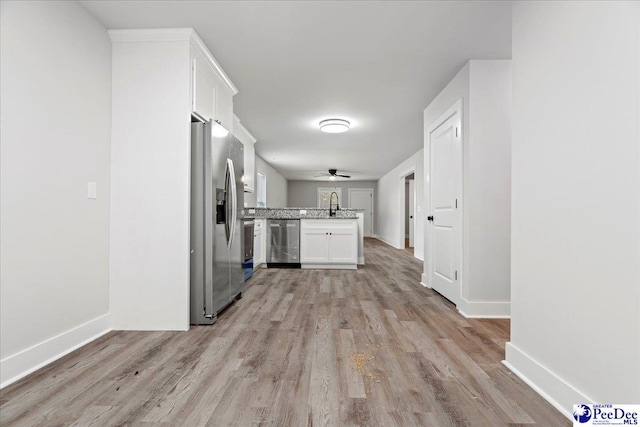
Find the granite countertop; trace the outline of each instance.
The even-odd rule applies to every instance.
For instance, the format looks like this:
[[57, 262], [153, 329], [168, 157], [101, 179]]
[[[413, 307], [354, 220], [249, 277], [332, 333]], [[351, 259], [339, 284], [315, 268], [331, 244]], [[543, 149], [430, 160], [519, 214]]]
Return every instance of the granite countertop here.
[[[244, 217], [247, 219], [251, 218], [280, 219], [357, 219], [356, 213], [364, 210], [362, 209], [341, 209], [336, 211], [336, 216], [332, 217], [329, 216], [329, 209], [297, 207], [277, 208], [258, 208], [248, 207], [244, 209]], [[301, 211], [306, 211], [305, 213], [301, 213]]]

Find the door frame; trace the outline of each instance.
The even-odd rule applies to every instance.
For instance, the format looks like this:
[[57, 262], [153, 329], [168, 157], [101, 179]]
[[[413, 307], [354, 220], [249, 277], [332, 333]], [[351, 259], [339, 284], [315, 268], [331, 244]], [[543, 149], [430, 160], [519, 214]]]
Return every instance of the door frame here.
[[[349, 203], [349, 207], [352, 208], [351, 201], [352, 200], [351, 196], [352, 190], [361, 191], [369, 191], [371, 194], [371, 213], [370, 228], [370, 232], [369, 237], [374, 237], [374, 227], [375, 209], [374, 211], [375, 204], [374, 197], [375, 197], [373, 188], [349, 188], [348, 191]], [[364, 227], [364, 217], [363, 219], [363, 229]]]
[[[431, 134], [439, 127], [450, 118], [455, 115], [459, 116], [458, 126], [460, 134], [458, 147], [459, 168], [458, 185], [456, 190], [459, 210], [458, 217], [459, 235], [458, 272], [458, 280], [460, 292], [456, 301], [451, 301], [457, 306], [461, 303], [463, 296], [463, 291], [466, 274], [466, 266], [464, 262], [464, 236], [465, 232], [464, 221], [464, 187], [463, 183], [464, 177], [464, 153], [465, 135], [464, 131], [465, 125], [463, 98], [460, 98], [431, 124], [425, 128], [425, 150], [424, 154], [425, 158], [425, 218], [432, 215], [431, 194]], [[430, 277], [433, 264], [432, 243], [432, 223], [425, 220], [424, 265], [423, 285], [431, 289]]]
[[[416, 175], [417, 169], [416, 165], [412, 165], [411, 167], [399, 175], [399, 189], [400, 197], [399, 216], [400, 220], [398, 248], [401, 249], [405, 249], [405, 240], [406, 236], [405, 231], [406, 209], [405, 211], [406, 198], [405, 191], [406, 193], [405, 182], [407, 176], [414, 174], [414, 181]], [[414, 182], [414, 210], [413, 214], [414, 218], [414, 234], [416, 229], [415, 225], [417, 200], [416, 193], [417, 187]], [[415, 235], [414, 237], [414, 245], [415, 243]], [[414, 255], [415, 257], [415, 250]]]
[[[414, 179], [408, 180], [409, 194], [409, 207], [411, 211], [409, 221], [409, 248], [415, 248], [416, 236], [416, 194], [417, 196], [416, 187], [416, 180], [414, 174]], [[406, 199], [405, 202], [406, 205]]]

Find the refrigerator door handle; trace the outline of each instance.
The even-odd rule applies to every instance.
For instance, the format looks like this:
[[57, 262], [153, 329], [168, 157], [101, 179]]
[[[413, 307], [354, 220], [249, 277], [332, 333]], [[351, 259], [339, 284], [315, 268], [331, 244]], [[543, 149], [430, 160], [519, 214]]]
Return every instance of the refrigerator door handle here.
[[227, 164], [229, 171], [230, 175], [230, 179], [232, 199], [232, 204], [231, 233], [228, 244], [229, 250], [232, 246], [236, 230], [237, 216], [237, 189], [235, 177], [235, 173], [233, 161], [231, 159], [227, 159]]
[[230, 205], [231, 203], [229, 199], [230, 188], [229, 187], [230, 178], [229, 163], [228, 158], [225, 167], [224, 190], [224, 198], [225, 208], [224, 206], [225, 214], [224, 225], [225, 231], [225, 235], [228, 247], [230, 247], [230, 240], [231, 236], [230, 229]]

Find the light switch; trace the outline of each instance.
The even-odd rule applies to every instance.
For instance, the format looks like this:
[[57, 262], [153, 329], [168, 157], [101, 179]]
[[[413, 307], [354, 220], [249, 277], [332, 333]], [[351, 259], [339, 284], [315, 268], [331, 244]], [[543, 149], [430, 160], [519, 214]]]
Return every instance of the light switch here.
[[417, 212], [420, 212], [420, 206], [417, 206]]
[[97, 197], [97, 192], [96, 183], [94, 182], [88, 182], [87, 185], [87, 198], [90, 199], [96, 199]]

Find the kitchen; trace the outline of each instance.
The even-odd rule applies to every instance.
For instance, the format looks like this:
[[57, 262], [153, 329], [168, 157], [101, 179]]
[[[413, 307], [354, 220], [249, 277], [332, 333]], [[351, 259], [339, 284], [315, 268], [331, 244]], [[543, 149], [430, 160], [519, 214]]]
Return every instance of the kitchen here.
[[[244, 424], [259, 420], [393, 425], [533, 423], [565, 426], [573, 404], [583, 402], [631, 402], [639, 400], [637, 250], [638, 187], [637, 116], [638, 52], [638, 3], [432, 2], [363, 2], [205, 3], [186, 20], [176, 3], [94, 2], [2, 2], [2, 322], [2, 424], [164, 422], [179, 424], [183, 408], [191, 426], [222, 420]], [[345, 270], [258, 268], [247, 282], [247, 292], [211, 326], [189, 327], [190, 219], [190, 117], [214, 118], [241, 140], [238, 121], [254, 138], [243, 144], [256, 152], [252, 192], [244, 193], [248, 208], [318, 207], [290, 198], [305, 181], [333, 169], [374, 192], [373, 238], [363, 239], [366, 264]], [[463, 126], [452, 124], [454, 138], [492, 143], [486, 132], [499, 128], [499, 115], [513, 115], [508, 161], [510, 210], [487, 184], [503, 178], [490, 168], [496, 157], [474, 147], [465, 153], [463, 176], [465, 219], [488, 228], [509, 224], [509, 245], [482, 246], [484, 228], [461, 229], [467, 270], [454, 270], [464, 286], [448, 301], [431, 288], [431, 234], [444, 216], [433, 215], [428, 194], [432, 155], [428, 142], [443, 137], [430, 127], [450, 107]], [[404, 177], [416, 172], [416, 235], [415, 257], [402, 249]], [[511, 57], [514, 103], [505, 111], [484, 107], [498, 91], [483, 91]], [[506, 295], [501, 280], [473, 281], [497, 266], [484, 260], [493, 253], [509, 253]], [[310, 100], [296, 124], [288, 123], [276, 104], [278, 98]], [[629, 338], [583, 352], [581, 330]], [[344, 134], [324, 135], [319, 128], [322, 119], [347, 119], [352, 128]], [[363, 96], [355, 114], [345, 104], [326, 101], [352, 89]], [[428, 43], [439, 33], [448, 35], [453, 59]], [[346, 184], [315, 177], [326, 188], [342, 187], [341, 210], [349, 206]], [[571, 213], [598, 211], [608, 230]], [[456, 108], [449, 95], [470, 92], [472, 101]], [[433, 65], [384, 68], [416, 58]], [[597, 267], [604, 263], [619, 266], [605, 278]], [[628, 115], [613, 115], [606, 106], [619, 105]], [[315, 70], [313, 85], [299, 67]], [[260, 15], [282, 19], [273, 28]], [[612, 375], [598, 373], [603, 362], [611, 367]], [[593, 206], [593, 191], [602, 196], [601, 205]], [[182, 353], [186, 347], [201, 349], [200, 354]], [[314, 200], [318, 189], [301, 192]], [[214, 359], [218, 377], [207, 370]], [[262, 90], [260, 80], [275, 76]], [[605, 151], [597, 141], [612, 140]], [[64, 377], [79, 386], [66, 388]], [[251, 56], [241, 49], [256, 46]], [[492, 218], [491, 205], [501, 208]]]

